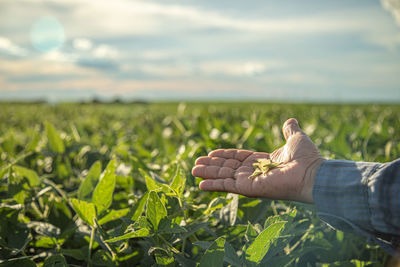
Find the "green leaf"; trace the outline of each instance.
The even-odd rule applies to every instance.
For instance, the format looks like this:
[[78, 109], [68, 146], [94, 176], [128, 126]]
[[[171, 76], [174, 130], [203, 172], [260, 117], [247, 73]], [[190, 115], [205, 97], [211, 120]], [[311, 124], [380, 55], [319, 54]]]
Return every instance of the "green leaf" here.
[[88, 173], [85, 178], [80, 185], [78, 191], [78, 198], [82, 200], [86, 200], [85, 199], [90, 197], [101, 174], [101, 170], [102, 166], [100, 161], [96, 161], [91, 167]]
[[202, 257], [200, 263], [199, 267], [222, 266], [223, 266], [224, 257], [225, 253], [224, 251], [225, 241], [225, 237], [220, 237], [214, 241], [206, 251]]
[[209, 216], [210, 215], [216, 210], [223, 208], [226, 204], [227, 203], [227, 199], [224, 197], [217, 197], [213, 199], [209, 202], [207, 209], [203, 212], [203, 213]]
[[198, 231], [202, 230], [206, 228], [207, 228], [210, 223], [211, 222], [204, 222], [202, 223], [196, 223], [190, 224], [185, 226], [185, 229], [188, 231], [183, 234], [182, 235], [182, 239], [187, 238], [192, 235]]
[[196, 262], [190, 259], [186, 258], [182, 255], [178, 254], [174, 254], [174, 257], [176, 260], [180, 265], [180, 266], [185, 267], [192, 267], [196, 266]]
[[22, 256], [24, 257], [10, 259], [2, 262], [0, 264], [1, 267], [36, 267], [37, 265], [36, 263], [27, 256]]
[[336, 237], [339, 242], [342, 242], [344, 237], [344, 233], [342, 231], [338, 230], [336, 230]]
[[48, 237], [39, 237], [38, 236], [37, 241], [34, 242], [34, 246], [36, 247], [51, 248], [56, 247], [57, 244], [55, 243], [54, 238]]
[[167, 216], [167, 211], [164, 205], [161, 201], [158, 195], [155, 191], [151, 191], [148, 198], [147, 202], [147, 206], [146, 215], [147, 217], [153, 225], [156, 231], [158, 229], [158, 225], [161, 219]]
[[60, 249], [60, 253], [64, 254], [63, 255], [71, 257], [78, 260], [86, 260], [87, 258], [87, 254], [86, 256], [87, 250], [86, 251], [83, 249]]
[[107, 223], [107, 222], [115, 220], [124, 216], [128, 214], [130, 210], [129, 208], [125, 208], [125, 209], [116, 210], [112, 210], [109, 212], [104, 216], [100, 219], [99, 219], [98, 223], [101, 225]]
[[174, 260], [173, 256], [170, 256], [164, 255], [160, 253], [159, 254], [155, 253], [156, 260], [157, 264], [162, 265], [160, 266], [165, 266], [170, 264], [174, 262]]
[[260, 233], [255, 240], [248, 248], [246, 252], [247, 254], [246, 259], [253, 262], [259, 263], [268, 251], [271, 243], [278, 237], [279, 237], [281, 231], [286, 223], [287, 222], [279, 222], [271, 225]]
[[143, 212], [148, 199], [149, 194], [147, 191], [142, 197], [139, 202], [136, 206], [135, 212], [134, 213], [131, 218], [132, 221], [136, 221], [141, 215]]
[[127, 233], [121, 236], [120, 236], [106, 240], [105, 242], [114, 242], [122, 240], [124, 240], [132, 238], [141, 237], [145, 237], [149, 235], [149, 231], [147, 228], [143, 228], [136, 231]]
[[184, 191], [186, 184], [186, 177], [182, 169], [178, 168], [176, 174], [173, 179], [171, 183], [171, 188], [177, 193], [178, 197], [181, 197]]
[[202, 249], [207, 250], [208, 246], [209, 248], [211, 244], [211, 242], [207, 241], [197, 241], [193, 243], [193, 245], [201, 247]]
[[226, 241], [225, 244], [225, 253], [224, 260], [233, 266], [238, 267], [242, 266], [241, 263], [240, 259], [237, 254], [235, 250], [230, 244], [230, 243]]
[[264, 229], [275, 223], [280, 222], [278, 221], [283, 221], [281, 216], [279, 215], [274, 215], [276, 216], [271, 216], [266, 219], [264, 225]]
[[4, 165], [0, 167], [0, 180], [3, 179], [4, 176], [6, 175], [10, 168], [8, 168], [10, 167], [6, 165], [5, 167]]
[[144, 228], [150, 229], [151, 227], [150, 223], [146, 217], [142, 216], [137, 220], [137, 221], [132, 224], [130, 224], [125, 232], [130, 232], [138, 230]]
[[157, 264], [163, 266], [167, 265], [173, 262], [174, 260], [173, 256], [172, 258], [172, 253], [166, 249], [165, 249], [161, 247], [150, 247], [152, 248], [148, 249], [148, 255], [153, 255], [156, 259]]
[[249, 242], [255, 239], [258, 235], [257, 231], [256, 230], [252, 224], [250, 223], [248, 223], [245, 234], [246, 241]]
[[51, 150], [57, 153], [63, 153], [65, 149], [63, 141], [60, 136], [57, 132], [53, 125], [48, 122], [46, 122], [45, 125], [47, 137], [49, 144]]
[[188, 231], [184, 228], [175, 223], [173, 223], [169, 220], [166, 218], [164, 218], [160, 221], [159, 226], [158, 233], [162, 233], [164, 234], [169, 233], [167, 234], [174, 233], [184, 233]]
[[24, 204], [25, 200], [27, 196], [27, 192], [26, 191], [23, 187], [24, 184], [9, 184], [8, 189], [8, 193], [15, 199], [17, 203], [22, 204]]
[[28, 143], [26, 147], [26, 151], [35, 151], [38, 146], [39, 146], [42, 135], [39, 131], [37, 132], [35, 132], [33, 137], [32, 137], [30, 142]]
[[116, 181], [115, 174], [115, 169], [116, 167], [115, 160], [110, 161], [105, 170], [93, 193], [92, 202], [96, 205], [97, 214], [99, 214], [111, 206], [113, 194], [115, 186]]
[[220, 217], [221, 221], [224, 225], [228, 225], [232, 226], [235, 225], [236, 220], [237, 216], [239, 200], [239, 196], [238, 194], [228, 193], [226, 197], [227, 200], [231, 199], [232, 200], [228, 204], [221, 208], [220, 213]]
[[102, 250], [97, 250], [93, 256], [92, 261], [95, 266], [115, 266], [115, 264], [113, 263], [111, 255], [110, 256], [109, 252]]
[[159, 183], [152, 178], [151, 176], [141, 169], [139, 169], [139, 173], [140, 172], [142, 176], [144, 176], [147, 189], [149, 190], [147, 191], [154, 191], [158, 192], [163, 190], [164, 186], [163, 184]]
[[36, 186], [40, 184], [39, 177], [36, 172], [30, 169], [20, 166], [13, 166], [14, 172], [19, 176], [27, 178], [28, 182], [29, 182], [30, 186]]
[[94, 219], [96, 216], [95, 204], [73, 198], [70, 199], [70, 200], [72, 204], [75, 211], [80, 217], [83, 220], [88, 224], [92, 226], [94, 226]]
[[53, 255], [47, 258], [46, 259], [43, 265], [43, 267], [67, 267], [68, 265], [63, 255], [59, 254], [55, 254], [57, 255]]

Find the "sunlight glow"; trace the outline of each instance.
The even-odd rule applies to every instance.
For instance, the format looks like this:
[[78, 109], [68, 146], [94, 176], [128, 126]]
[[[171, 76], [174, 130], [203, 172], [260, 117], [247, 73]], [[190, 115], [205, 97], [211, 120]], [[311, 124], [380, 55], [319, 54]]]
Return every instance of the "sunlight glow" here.
[[61, 24], [56, 18], [52, 17], [43, 17], [35, 22], [31, 30], [31, 42], [35, 49], [42, 52], [47, 52], [53, 50], [59, 49], [63, 44], [65, 40], [64, 28]]

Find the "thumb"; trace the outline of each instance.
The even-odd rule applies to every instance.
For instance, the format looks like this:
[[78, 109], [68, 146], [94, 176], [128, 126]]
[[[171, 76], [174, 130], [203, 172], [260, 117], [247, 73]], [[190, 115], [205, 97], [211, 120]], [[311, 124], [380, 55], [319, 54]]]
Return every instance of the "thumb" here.
[[283, 124], [283, 128], [282, 129], [285, 139], [287, 140], [292, 136], [299, 132], [302, 133], [302, 132], [299, 126], [298, 121], [294, 118], [290, 118]]

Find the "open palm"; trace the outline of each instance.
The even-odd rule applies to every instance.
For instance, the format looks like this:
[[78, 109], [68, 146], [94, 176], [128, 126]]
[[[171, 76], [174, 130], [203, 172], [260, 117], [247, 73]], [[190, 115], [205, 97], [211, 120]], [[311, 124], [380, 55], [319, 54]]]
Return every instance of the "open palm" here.
[[[252, 197], [264, 197], [272, 199], [279, 199], [292, 200], [313, 203], [312, 196], [313, 174], [319, 165], [323, 160], [317, 148], [307, 135], [300, 130], [297, 120], [293, 119], [289, 119], [284, 123], [283, 132], [285, 138], [287, 142], [283, 147], [279, 148], [271, 153], [257, 152], [253, 152], [248, 150], [228, 149], [220, 149], [210, 152], [208, 156], [198, 158], [192, 171], [193, 175], [205, 179], [199, 184], [201, 190], [228, 192], [236, 193]], [[257, 162], [260, 158], [270, 159], [275, 162], [284, 162], [280, 166], [271, 170], [264, 175], [260, 175], [250, 180], [249, 177], [254, 171], [253, 163]]]

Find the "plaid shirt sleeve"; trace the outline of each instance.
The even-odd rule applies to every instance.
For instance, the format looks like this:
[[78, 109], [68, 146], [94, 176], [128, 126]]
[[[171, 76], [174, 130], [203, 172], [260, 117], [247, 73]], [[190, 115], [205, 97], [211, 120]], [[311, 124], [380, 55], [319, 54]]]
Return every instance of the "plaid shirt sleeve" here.
[[394, 161], [387, 163], [379, 163], [359, 162], [340, 160], [327, 160], [323, 162], [318, 169], [315, 178], [313, 190], [313, 197], [317, 210], [318, 216], [324, 221], [334, 228], [347, 232], [362, 234], [374, 241], [390, 253], [400, 257], [400, 158]]

